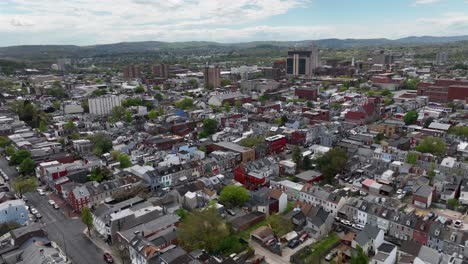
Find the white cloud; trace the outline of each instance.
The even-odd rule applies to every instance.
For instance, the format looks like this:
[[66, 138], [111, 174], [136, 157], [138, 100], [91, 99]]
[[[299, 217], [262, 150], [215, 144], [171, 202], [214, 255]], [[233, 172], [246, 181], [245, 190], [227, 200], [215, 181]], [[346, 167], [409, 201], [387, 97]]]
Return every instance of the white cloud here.
[[32, 22], [27, 20], [27, 19], [19, 17], [12, 17], [10, 21], [10, 25], [14, 26], [15, 27], [25, 27], [35, 25]]
[[416, 1], [412, 4], [417, 5], [422, 5], [431, 4], [442, 1], [440, 0], [414, 0]]

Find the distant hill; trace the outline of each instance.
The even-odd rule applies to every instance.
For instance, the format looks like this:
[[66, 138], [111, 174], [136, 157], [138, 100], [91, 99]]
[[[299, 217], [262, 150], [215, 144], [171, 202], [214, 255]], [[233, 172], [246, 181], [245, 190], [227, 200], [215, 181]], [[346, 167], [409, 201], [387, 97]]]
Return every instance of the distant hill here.
[[314, 42], [318, 47], [331, 48], [358, 48], [378, 46], [397, 45], [417, 45], [440, 44], [468, 40], [468, 35], [462, 36], [436, 37], [434, 36], [412, 36], [394, 40], [382, 38], [370, 39], [338, 39], [334, 38], [314, 40], [292, 41], [259, 41], [243, 43], [223, 43], [199, 41], [185, 42], [163, 42], [159, 41], [127, 42], [87, 46], [63, 45], [26, 45], [20, 46], [0, 47], [0, 58], [15, 59], [47, 59], [63, 57], [86, 57], [132, 53], [185, 50], [188, 51], [211, 51], [218, 50], [231, 51], [255, 48], [264, 48], [269, 49], [273, 48], [302, 47], [307, 46]]

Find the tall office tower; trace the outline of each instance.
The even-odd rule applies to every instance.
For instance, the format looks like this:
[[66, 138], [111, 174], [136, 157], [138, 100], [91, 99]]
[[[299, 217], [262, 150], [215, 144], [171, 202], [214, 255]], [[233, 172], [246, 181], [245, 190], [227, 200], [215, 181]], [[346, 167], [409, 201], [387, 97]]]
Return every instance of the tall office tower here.
[[169, 76], [169, 65], [167, 64], [160, 64], [158, 65], [154, 65], [152, 68], [152, 73], [153, 73], [155, 77], [163, 78], [167, 79]]
[[107, 96], [103, 96], [95, 98], [90, 98], [88, 99], [89, 111], [91, 115], [103, 116], [108, 115], [112, 112], [112, 109], [116, 106], [121, 106], [121, 101], [127, 97], [124, 95], [105, 95]]
[[141, 71], [139, 66], [137, 65], [128, 65], [123, 68], [123, 77], [126, 79], [136, 79], [141, 78]]
[[385, 54], [385, 51], [381, 50], [379, 53], [373, 56], [372, 61], [373, 64], [380, 64], [385, 65], [383, 66], [389, 65], [393, 63], [393, 55], [389, 54]]
[[317, 46], [313, 45], [307, 50], [292, 50], [288, 51], [288, 55], [286, 68], [286, 72], [288, 76], [312, 76], [319, 65], [318, 51]]
[[219, 67], [217, 66], [209, 65], [211, 66], [205, 66], [204, 71], [204, 78], [205, 88], [211, 88], [209, 89], [215, 88], [219, 88], [221, 85], [221, 79], [220, 74], [221, 72]]
[[448, 53], [446, 52], [440, 52], [436, 54], [436, 64], [438, 65], [442, 65], [447, 63], [448, 59]]

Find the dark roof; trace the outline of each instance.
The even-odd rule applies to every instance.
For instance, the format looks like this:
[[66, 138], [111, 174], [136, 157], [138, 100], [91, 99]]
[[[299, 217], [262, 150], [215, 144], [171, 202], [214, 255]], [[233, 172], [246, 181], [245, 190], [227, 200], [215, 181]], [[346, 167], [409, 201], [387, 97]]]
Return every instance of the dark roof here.
[[392, 244], [387, 243], [383, 243], [383, 244], [379, 246], [378, 250], [379, 252], [383, 252], [389, 254], [391, 253], [396, 246]]

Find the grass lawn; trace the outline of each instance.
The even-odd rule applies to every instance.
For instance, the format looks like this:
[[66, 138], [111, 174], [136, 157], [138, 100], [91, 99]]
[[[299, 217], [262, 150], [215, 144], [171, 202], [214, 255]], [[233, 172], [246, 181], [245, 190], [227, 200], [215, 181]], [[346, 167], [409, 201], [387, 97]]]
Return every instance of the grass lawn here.
[[257, 229], [258, 228], [262, 226], [264, 226], [268, 224], [268, 218], [261, 221], [247, 229], [238, 233], [237, 235], [241, 238], [247, 240], [249, 240], [250, 236], [250, 233]]
[[314, 256], [323, 256], [329, 252], [335, 244], [339, 242], [340, 240], [339, 236], [335, 233], [333, 232], [328, 235], [328, 236], [317, 243], [313, 244], [311, 247], [311, 255]]

